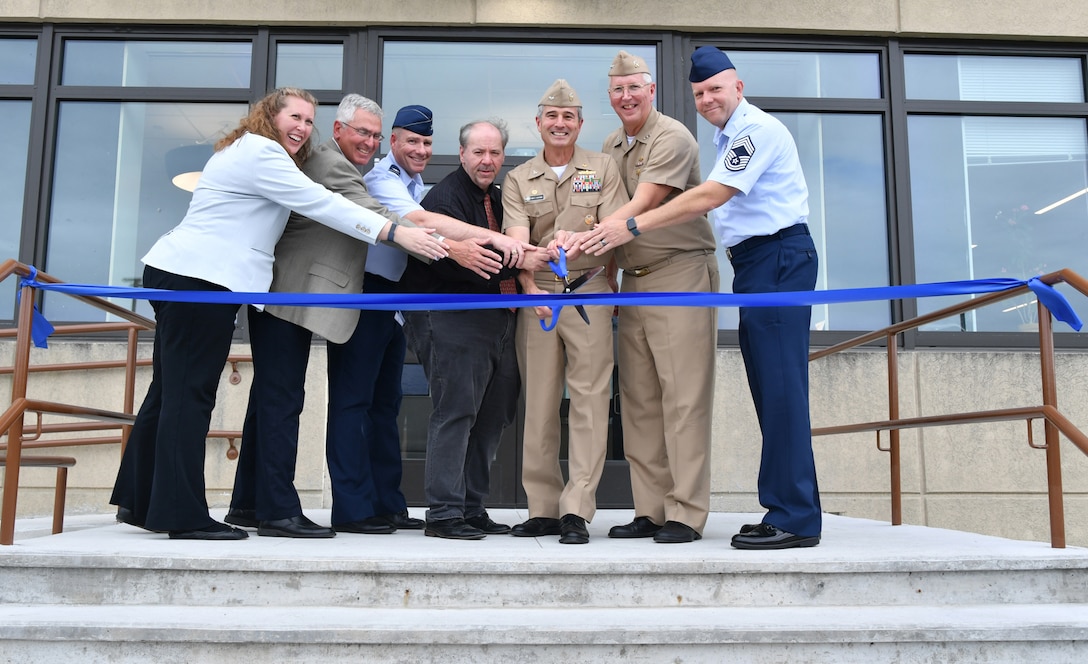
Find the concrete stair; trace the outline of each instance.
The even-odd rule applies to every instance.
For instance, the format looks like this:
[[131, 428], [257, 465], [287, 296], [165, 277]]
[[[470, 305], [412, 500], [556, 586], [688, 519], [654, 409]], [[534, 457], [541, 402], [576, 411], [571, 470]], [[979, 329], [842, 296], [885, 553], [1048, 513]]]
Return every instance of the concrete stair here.
[[[332, 540], [307, 541], [254, 537], [242, 542], [179, 542], [111, 522], [108, 516], [88, 518], [60, 536], [23, 538], [0, 550], [0, 662], [245, 662], [443, 662], [1025, 662], [1084, 662], [1088, 657], [1088, 551], [963, 533], [828, 516], [822, 544], [814, 549], [745, 553], [728, 547], [728, 538], [755, 515], [713, 514], [702, 541], [687, 545], [659, 545], [647, 540], [607, 540], [607, 529], [634, 516], [628, 511], [599, 512], [590, 527], [592, 542], [585, 546], [561, 546], [554, 537], [535, 540], [493, 535], [480, 542], [452, 542], [405, 531], [391, 536], [341, 535]], [[527, 515], [510, 510], [493, 510], [494, 519], [514, 523]], [[328, 513], [310, 513], [319, 523]]]

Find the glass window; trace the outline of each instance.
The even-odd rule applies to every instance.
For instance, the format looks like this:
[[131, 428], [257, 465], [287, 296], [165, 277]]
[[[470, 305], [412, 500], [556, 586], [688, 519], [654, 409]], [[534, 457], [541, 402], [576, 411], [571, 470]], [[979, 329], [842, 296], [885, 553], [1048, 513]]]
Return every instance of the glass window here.
[[221, 88], [246, 88], [250, 87], [251, 54], [252, 48], [250, 42], [217, 42], [66, 40], [64, 47], [62, 85], [142, 87]]
[[582, 99], [584, 123], [578, 143], [589, 149], [600, 150], [605, 137], [620, 124], [611, 107], [607, 92], [609, 67], [617, 52], [622, 49], [643, 58], [652, 71], [657, 72], [656, 47], [610, 44], [443, 43], [385, 42], [381, 101], [386, 117], [385, 134], [398, 108], [411, 104], [422, 104], [434, 110], [434, 154], [457, 154], [459, 128], [470, 120], [495, 116], [504, 119], [509, 125], [510, 139], [506, 152], [507, 156], [534, 156], [542, 146], [535, 122], [537, 104], [549, 86], [558, 78], [566, 79]]
[[[882, 120], [879, 115], [861, 114], [774, 113], [789, 129], [794, 137], [809, 191], [809, 225], [819, 257], [820, 269], [816, 287], [820, 290], [889, 285], [886, 194]], [[890, 308], [885, 301], [813, 306], [812, 330], [873, 330], [890, 324]], [[714, 128], [700, 117], [698, 128], [702, 174], [709, 174], [716, 156], [712, 140]], [[722, 292], [731, 292], [733, 272], [723, 250], [716, 253], [722, 276]], [[719, 310], [719, 329], [737, 329], [738, 308], [728, 307]]]
[[[0, 173], [11, 174], [13, 177], [0, 177], [0, 261], [12, 258], [18, 259], [23, 211], [24, 191], [26, 180], [31, 105], [30, 101], [0, 101], [0, 116], [5, 118], [9, 147], [0, 152]], [[14, 317], [14, 290], [9, 279], [0, 290], [0, 318]]]
[[344, 48], [342, 44], [303, 44], [281, 43], [276, 46], [276, 87], [290, 86], [314, 90], [341, 90], [343, 86], [343, 70]]
[[972, 101], [1057, 102], [1081, 102], [1085, 100], [1081, 59], [1076, 58], [948, 55], [928, 55], [912, 54], [904, 57], [906, 89], [907, 98]]
[[[1068, 267], [1083, 275], [1088, 272], [1084, 248], [1088, 243], [1088, 173], [1085, 162], [1088, 145], [1084, 118], [911, 116], [908, 120], [911, 192], [917, 280], [923, 282], [987, 278], [1026, 278]], [[1003, 303], [968, 314], [961, 320], [936, 321], [929, 330], [1012, 331], [1032, 329], [1037, 319], [1032, 297], [1026, 296], [1019, 301]], [[919, 299], [919, 313], [926, 313], [954, 303], [950, 298]], [[1066, 326], [1055, 326], [1056, 331], [1069, 331]]]
[[31, 85], [34, 81], [37, 47], [36, 39], [0, 39], [0, 84], [7, 85]]
[[[65, 102], [60, 105], [45, 270], [65, 281], [125, 286], [141, 282], [142, 268], [141, 258], [157, 239], [180, 222], [187, 209], [191, 194], [172, 184], [174, 157], [198, 145], [207, 160], [214, 142], [238, 123], [248, 110], [244, 104]], [[103, 313], [66, 296], [46, 297], [45, 310], [52, 321], [102, 320]], [[146, 301], [119, 301], [148, 316], [152, 313]]]
[[751, 97], [854, 98], [877, 99], [881, 97], [880, 61], [877, 53], [787, 52], [728, 50], [728, 54], [745, 86], [745, 95]]

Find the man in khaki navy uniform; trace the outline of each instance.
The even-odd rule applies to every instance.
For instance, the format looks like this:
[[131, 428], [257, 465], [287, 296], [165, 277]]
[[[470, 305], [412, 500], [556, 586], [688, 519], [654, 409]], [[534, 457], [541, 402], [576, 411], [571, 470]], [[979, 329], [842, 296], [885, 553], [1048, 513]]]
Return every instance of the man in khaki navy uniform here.
[[[608, 536], [622, 538], [654, 537], [658, 543], [682, 543], [700, 539], [709, 512], [710, 492], [709, 464], [716, 342], [716, 310], [708, 307], [635, 307], [621, 308], [618, 329], [619, 385], [625, 456], [629, 462], [636, 517], [631, 523], [612, 528]], [[719, 282], [714, 236], [705, 214], [685, 223], [641, 234], [633, 218], [670, 200], [701, 183], [697, 143], [686, 126], [654, 109], [655, 85], [644, 60], [621, 50], [610, 66], [608, 95], [622, 126], [605, 139], [603, 151], [612, 155], [620, 166], [631, 202], [609, 217], [609, 222], [625, 224], [633, 239], [614, 250], [623, 274], [623, 292], [718, 292]], [[602, 256], [611, 248], [584, 232], [580, 247]]]
[[[595, 515], [597, 490], [606, 457], [611, 373], [613, 368], [612, 305], [585, 306], [591, 324], [587, 325], [572, 306], [563, 308], [554, 331], [543, 332], [539, 320], [552, 318], [550, 307], [521, 308], [517, 325], [517, 347], [526, 405], [524, 434], [523, 483], [529, 505], [530, 519], [512, 528], [512, 535], [528, 537], [559, 534], [561, 543], [582, 544], [590, 540], [585, 524]], [[602, 217], [612, 214], [628, 201], [618, 169], [612, 157], [575, 145], [583, 122], [581, 101], [566, 81], [559, 78], [539, 101], [536, 123], [545, 147], [538, 155], [508, 173], [503, 186], [504, 229], [512, 238], [543, 247], [554, 241], [557, 230], [576, 231], [592, 227]], [[524, 294], [562, 292], [564, 285], [545, 265], [534, 272], [524, 269], [519, 277]], [[569, 481], [564, 484], [559, 461], [560, 441], [560, 406], [564, 384], [569, 392], [568, 442]], [[571, 281], [591, 268], [608, 264], [610, 258], [585, 255], [567, 262]], [[579, 293], [611, 292], [604, 274], [587, 282]]]

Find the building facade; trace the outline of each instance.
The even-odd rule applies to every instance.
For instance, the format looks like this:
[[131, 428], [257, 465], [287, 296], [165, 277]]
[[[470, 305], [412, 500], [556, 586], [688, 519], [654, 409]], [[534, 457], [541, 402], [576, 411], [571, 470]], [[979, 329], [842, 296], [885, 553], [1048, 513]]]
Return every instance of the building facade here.
[[[201, 166], [215, 140], [270, 88], [289, 84], [309, 89], [320, 99], [316, 133], [328, 137], [336, 102], [349, 90], [378, 100], [390, 114], [403, 104], [422, 103], [435, 110], [435, 157], [424, 178], [432, 184], [457, 166], [457, 129], [467, 120], [498, 115], [511, 125], [506, 168], [525, 161], [541, 147], [533, 122], [539, 92], [559, 76], [571, 82], [586, 104], [581, 144], [595, 146], [618, 124], [606, 94], [608, 64], [620, 48], [644, 57], [656, 73], [658, 109], [686, 123], [703, 146], [703, 172], [710, 172], [712, 128], [696, 115], [686, 78], [688, 54], [705, 43], [723, 48], [736, 64], [748, 99], [786, 122], [797, 142], [810, 190], [810, 225], [822, 257], [818, 290], [1002, 277], [1022, 279], [1066, 267], [1088, 276], [1088, 99], [1088, 5], [1073, 1], [784, 0], [756, 3], [696, 0], [664, 7], [660, 2], [451, 0], [446, 1], [182, 2], [0, 0], [0, 107], [8, 121], [9, 147], [0, 157], [0, 258], [18, 258], [66, 281], [118, 285], [139, 284], [141, 255], [184, 215], [189, 196], [170, 179]], [[1022, 423], [904, 432], [905, 520], [1035, 539], [1047, 538], [1043, 453], [1027, 449]], [[920, 415], [1037, 403], [1034, 298], [1026, 297], [927, 325], [903, 336], [901, 410]], [[758, 438], [736, 345], [736, 309], [720, 310], [714, 458], [714, 508], [758, 512], [754, 496]], [[842, 436], [815, 442], [826, 509], [848, 515], [887, 519], [887, 460], [868, 437]], [[862, 350], [813, 364], [813, 416], [816, 427], [886, 417], [883, 353]], [[822, 346], [949, 305], [952, 298], [817, 305], [813, 311], [813, 344]], [[328, 503], [322, 448], [323, 358], [314, 357], [299, 485], [313, 506]], [[1082, 406], [1088, 338], [1058, 324], [1060, 403], [1076, 424], [1088, 429], [1088, 406]], [[103, 510], [117, 450], [81, 448], [72, 475], [72, 509]], [[1067, 445], [1065, 478], [1070, 541], [1086, 542], [1088, 491], [1088, 462]], [[42, 309], [53, 322], [104, 321], [103, 314], [69, 298], [46, 297]], [[426, 392], [408, 366], [405, 458], [419, 463], [412, 439]], [[500, 502], [518, 504], [516, 432], [500, 463]], [[234, 467], [209, 446], [209, 485], [228, 492]], [[221, 428], [240, 428], [244, 398], [224, 397]], [[106, 353], [110, 342], [56, 343], [52, 354]], [[0, 319], [14, 319], [14, 288], [0, 289]], [[616, 431], [611, 478], [625, 473]], [[733, 273], [719, 251], [725, 290]], [[150, 316], [146, 301], [124, 302]], [[1078, 294], [1073, 306], [1088, 311]]]

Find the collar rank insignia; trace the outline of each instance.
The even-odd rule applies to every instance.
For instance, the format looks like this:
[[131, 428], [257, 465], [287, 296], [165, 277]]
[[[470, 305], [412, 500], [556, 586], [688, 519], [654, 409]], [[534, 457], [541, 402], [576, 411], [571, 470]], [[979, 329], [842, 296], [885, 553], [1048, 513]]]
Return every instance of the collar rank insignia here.
[[724, 165], [727, 170], [735, 172], [744, 170], [748, 164], [755, 151], [755, 147], [750, 137], [747, 135], [733, 142], [724, 158]]

